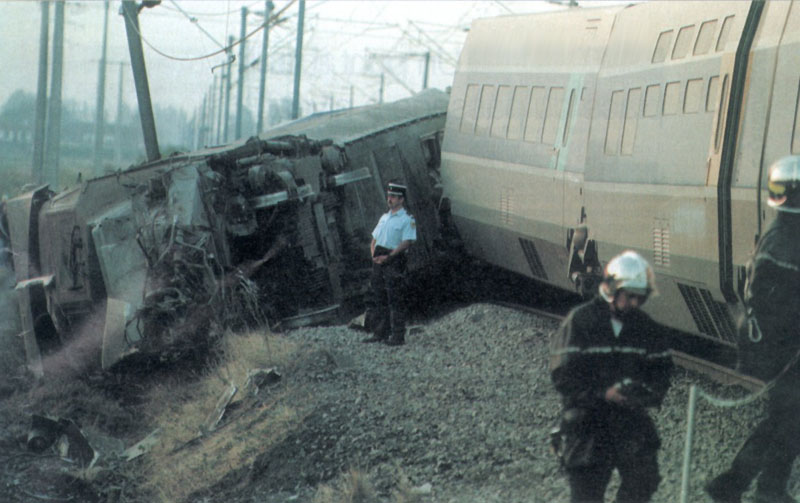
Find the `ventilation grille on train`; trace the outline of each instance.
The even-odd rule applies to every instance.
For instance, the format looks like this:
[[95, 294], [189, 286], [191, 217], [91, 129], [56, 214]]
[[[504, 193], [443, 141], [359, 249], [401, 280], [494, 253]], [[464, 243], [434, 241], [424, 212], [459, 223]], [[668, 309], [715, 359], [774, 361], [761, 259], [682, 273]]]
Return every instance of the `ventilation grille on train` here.
[[539, 255], [533, 242], [527, 239], [519, 238], [522, 249], [532, 273], [534, 277], [536, 277], [547, 280], [547, 275]]
[[695, 323], [701, 333], [728, 342], [735, 342], [735, 330], [733, 321], [725, 304], [714, 300], [709, 290], [678, 283], [678, 287], [689, 309]]
[[670, 267], [670, 230], [668, 224], [665, 222], [656, 221], [653, 230], [653, 243], [654, 265], [664, 267]]

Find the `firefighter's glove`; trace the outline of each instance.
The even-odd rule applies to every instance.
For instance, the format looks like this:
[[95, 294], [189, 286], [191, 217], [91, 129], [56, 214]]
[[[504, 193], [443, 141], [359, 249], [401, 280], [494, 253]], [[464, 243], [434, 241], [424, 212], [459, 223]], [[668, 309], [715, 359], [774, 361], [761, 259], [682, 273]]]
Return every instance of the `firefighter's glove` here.
[[629, 407], [650, 407], [658, 404], [658, 396], [651, 388], [641, 381], [633, 380], [629, 378], [625, 378], [619, 383], [615, 385], [621, 394], [626, 398], [625, 405]]

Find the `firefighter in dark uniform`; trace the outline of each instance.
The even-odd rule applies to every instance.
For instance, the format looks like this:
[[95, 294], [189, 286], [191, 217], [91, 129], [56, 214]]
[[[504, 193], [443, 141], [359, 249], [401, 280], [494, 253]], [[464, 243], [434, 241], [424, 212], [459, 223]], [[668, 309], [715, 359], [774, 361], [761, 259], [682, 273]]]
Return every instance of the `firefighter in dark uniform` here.
[[374, 334], [362, 342], [383, 342], [391, 346], [404, 345], [406, 309], [404, 295], [404, 285], [407, 259], [406, 252], [416, 239], [416, 223], [413, 216], [408, 213], [404, 207], [407, 188], [404, 184], [394, 181], [387, 184], [387, 203], [389, 211], [382, 216], [372, 233], [371, 254], [373, 263], [371, 277], [371, 296], [368, 300], [364, 326]]
[[800, 156], [789, 156], [776, 161], [770, 168], [768, 177], [769, 205], [777, 210], [777, 215], [758, 242], [753, 256], [748, 264], [744, 296], [746, 315], [740, 328], [740, 370], [773, 383], [768, 392], [766, 416], [746, 440], [729, 468], [706, 485], [706, 490], [716, 503], [740, 503], [742, 494], [757, 476], [755, 501], [759, 503], [792, 503], [797, 501], [787, 493], [787, 484], [795, 458], [800, 454], [800, 342], [800, 247], [797, 240], [800, 235]]
[[551, 379], [562, 398], [563, 408], [560, 426], [554, 433], [561, 462], [568, 476], [572, 503], [602, 503], [614, 468], [620, 473], [621, 483], [616, 496], [616, 503], [641, 503], [649, 501], [660, 481], [657, 454], [660, 442], [654, 423], [645, 409], [659, 406], [668, 390], [673, 366], [668, 346], [667, 330], [639, 309], [655, 289], [653, 270], [637, 252], [627, 251], [612, 259], [606, 266], [598, 296], [572, 310], [554, 336], [551, 345]]

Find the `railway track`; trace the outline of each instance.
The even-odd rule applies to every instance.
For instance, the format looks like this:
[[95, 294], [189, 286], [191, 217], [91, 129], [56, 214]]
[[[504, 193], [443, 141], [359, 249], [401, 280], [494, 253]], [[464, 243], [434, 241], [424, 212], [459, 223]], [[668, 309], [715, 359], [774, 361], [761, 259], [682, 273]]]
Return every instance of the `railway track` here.
[[[673, 362], [681, 367], [701, 374], [711, 380], [725, 386], [738, 386], [754, 392], [763, 388], [765, 383], [759, 379], [737, 372], [733, 369], [678, 350], [672, 350]], [[565, 316], [559, 313], [549, 310], [507, 301], [493, 301], [494, 304], [520, 310], [561, 322]]]

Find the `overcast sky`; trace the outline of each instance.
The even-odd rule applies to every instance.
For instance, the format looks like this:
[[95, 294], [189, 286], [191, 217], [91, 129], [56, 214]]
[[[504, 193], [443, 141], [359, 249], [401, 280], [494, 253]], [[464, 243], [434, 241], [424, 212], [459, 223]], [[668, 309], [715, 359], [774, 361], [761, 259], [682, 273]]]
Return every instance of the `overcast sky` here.
[[[424, 61], [420, 54], [431, 51], [429, 86], [444, 89], [452, 82], [454, 67], [471, 21], [475, 18], [558, 9], [553, 3], [534, 1], [441, 1], [405, 0], [379, 1], [307, 0], [306, 7], [301, 102], [304, 112], [349, 106], [352, 87], [353, 105], [372, 103], [378, 100], [381, 72], [385, 76], [384, 100], [389, 101], [405, 97], [422, 88]], [[216, 54], [230, 37], [239, 38], [242, 6], [248, 8], [247, 34], [260, 27], [266, 1], [163, 0], [161, 5], [140, 11], [140, 23], [151, 94], [156, 104], [181, 108], [190, 115], [198, 110], [226, 58], [224, 54]], [[104, 1], [66, 1], [63, 99], [83, 103], [87, 111], [94, 110], [102, 45]], [[17, 88], [36, 93], [41, 9], [40, 1], [0, 1], [0, 60], [4, 68], [0, 80], [0, 106]], [[297, 1], [276, 0], [274, 12], [282, 11], [284, 21], [270, 30], [268, 97], [291, 97], [298, 8]], [[111, 1], [109, 10], [108, 69], [106, 80], [106, 116], [110, 119], [115, 116], [120, 64], [123, 64], [123, 93], [126, 104], [134, 107], [136, 102], [123, 17], [119, 14], [121, 1]], [[257, 64], [245, 73], [244, 103], [254, 111], [257, 107], [259, 79]], [[263, 36], [260, 31], [247, 39], [245, 62], [250, 63], [259, 58]], [[50, 41], [55, 14], [52, 2], [50, 8]], [[230, 103], [235, 102], [235, 86]]]

